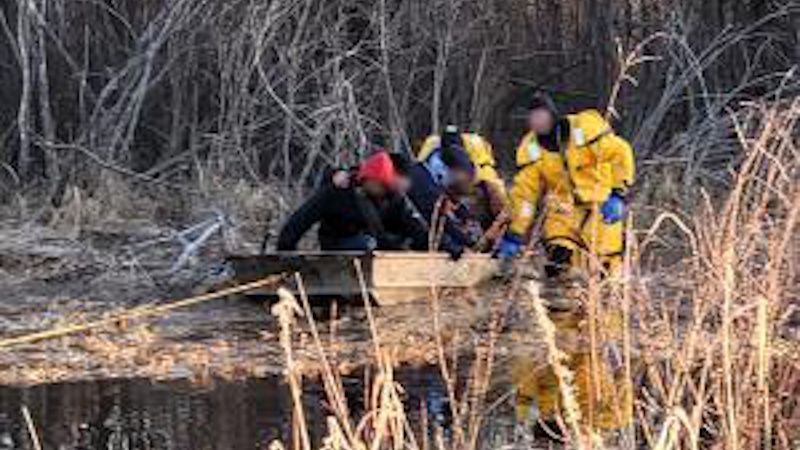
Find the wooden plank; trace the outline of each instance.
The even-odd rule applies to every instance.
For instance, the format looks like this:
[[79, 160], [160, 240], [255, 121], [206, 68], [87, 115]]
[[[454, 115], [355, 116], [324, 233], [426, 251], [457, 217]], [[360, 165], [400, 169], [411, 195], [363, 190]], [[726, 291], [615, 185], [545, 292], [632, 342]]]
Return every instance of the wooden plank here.
[[472, 287], [492, 277], [497, 272], [497, 261], [492, 259], [489, 255], [479, 254], [464, 255], [458, 262], [452, 261], [448, 255], [439, 253], [419, 254], [377, 253], [372, 266], [373, 283], [379, 287], [428, 287], [432, 286], [445, 287]]
[[[448, 255], [439, 253], [379, 252], [374, 254], [317, 252], [292, 252], [288, 253], [276, 253], [254, 256], [233, 256], [228, 259], [232, 265], [237, 282], [253, 281], [270, 274], [293, 271], [291, 260], [300, 261], [299, 268], [307, 293], [313, 297], [329, 296], [346, 297], [358, 297], [361, 289], [353, 263], [354, 258], [361, 260], [368, 290], [380, 305], [403, 303], [426, 297], [431, 286], [454, 288], [466, 288], [475, 287], [491, 279], [497, 271], [497, 262], [487, 255], [479, 254], [467, 254], [458, 262], [451, 261]], [[275, 291], [257, 291], [251, 295], [274, 295]], [[297, 287], [289, 280], [287, 288], [297, 291]]]
[[[360, 292], [360, 284], [357, 279], [353, 266], [353, 259], [360, 259], [365, 270], [365, 277], [371, 266], [371, 257], [358, 253], [341, 253], [293, 252], [291, 253], [276, 253], [253, 256], [237, 256], [229, 257], [228, 261], [232, 265], [235, 277], [238, 282], [246, 282], [258, 279], [268, 275], [283, 272], [290, 273], [298, 271], [301, 276], [308, 295], [313, 296], [350, 296]], [[251, 295], [275, 295], [275, 290], [252, 291]], [[285, 288], [298, 292], [293, 279], [288, 279]]]
[[485, 254], [466, 254], [457, 262], [452, 261], [448, 254], [436, 253], [377, 253], [373, 262], [372, 273], [373, 292], [379, 304], [384, 306], [398, 304], [428, 298], [431, 287], [462, 288], [474, 288], [492, 279], [498, 271], [498, 262]]

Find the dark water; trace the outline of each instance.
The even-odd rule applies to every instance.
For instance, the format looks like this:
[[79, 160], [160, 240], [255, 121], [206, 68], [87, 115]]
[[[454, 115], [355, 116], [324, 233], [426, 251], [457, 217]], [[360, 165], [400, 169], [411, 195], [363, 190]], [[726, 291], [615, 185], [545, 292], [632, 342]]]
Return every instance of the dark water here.
[[[262, 448], [273, 438], [287, 434], [291, 408], [289, 397], [278, 379], [266, 380], [251, 380], [239, 383], [220, 383], [204, 388], [193, 387], [182, 383], [159, 384], [144, 380], [107, 381], [51, 385], [20, 389], [0, 389], [0, 412], [3, 446], [10, 440], [14, 445], [0, 448], [26, 448], [29, 441], [20, 409], [23, 404], [28, 406], [45, 448], [89, 449], [235, 449]], [[318, 400], [313, 392], [306, 397], [310, 401]]]
[[[290, 444], [292, 407], [288, 387], [279, 377], [268, 379], [255, 379], [239, 382], [217, 381], [208, 386], [194, 386], [186, 382], [159, 383], [146, 380], [117, 380], [47, 385], [24, 388], [0, 388], [0, 450], [33, 448], [21, 410], [23, 404], [28, 407], [45, 449], [102, 449], [106, 450], [145, 449], [265, 449], [273, 439], [279, 438]], [[407, 393], [407, 401], [414, 411], [422, 399], [442, 391], [436, 370], [431, 368], [397, 374], [405, 386], [412, 386]], [[326, 413], [325, 396], [319, 383], [307, 380], [304, 385], [305, 414], [313, 440], [318, 443], [323, 436]], [[362, 386], [359, 379], [344, 380], [352, 410], [358, 410], [362, 397]]]

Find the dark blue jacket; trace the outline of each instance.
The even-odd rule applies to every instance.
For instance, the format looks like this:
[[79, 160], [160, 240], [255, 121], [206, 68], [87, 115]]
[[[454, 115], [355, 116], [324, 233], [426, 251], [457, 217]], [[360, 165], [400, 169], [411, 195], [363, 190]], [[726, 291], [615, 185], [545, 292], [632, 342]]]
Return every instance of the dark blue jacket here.
[[[409, 198], [426, 221], [431, 225], [436, 206], [440, 199], [447, 195], [446, 189], [443, 183], [446, 174], [437, 162], [432, 163], [428, 160], [414, 165], [409, 173], [412, 186], [408, 194]], [[471, 238], [464, 232], [458, 219], [453, 215], [447, 215], [444, 230], [439, 249], [450, 252], [456, 247], [465, 248], [474, 245]], [[430, 156], [436, 159], [436, 152]]]

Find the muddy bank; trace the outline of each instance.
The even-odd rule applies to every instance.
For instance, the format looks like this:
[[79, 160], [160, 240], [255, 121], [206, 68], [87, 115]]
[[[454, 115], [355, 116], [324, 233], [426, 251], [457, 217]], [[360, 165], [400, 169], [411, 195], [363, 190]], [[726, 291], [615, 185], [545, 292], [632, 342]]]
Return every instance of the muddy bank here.
[[[0, 351], [0, 384], [33, 384], [104, 378], [119, 378], [189, 379], [199, 382], [216, 377], [235, 380], [251, 377], [263, 377], [282, 373], [284, 357], [277, 340], [277, 326], [264, 304], [239, 299], [221, 301], [216, 304], [176, 313], [168, 318], [51, 340]], [[434, 363], [437, 357], [433, 323], [428, 304], [421, 303], [410, 307], [377, 310], [377, 321], [382, 343], [393, 350], [398, 362], [414, 365]], [[341, 318], [324, 320], [319, 323], [326, 352], [341, 372], [348, 373], [372, 358], [372, 345], [363, 309], [352, 307]], [[478, 308], [466, 308], [453, 300], [442, 314], [442, 321], [448, 325], [444, 333], [446, 342], [456, 339], [471, 344], [480, 327], [486, 326]], [[313, 374], [319, 371], [319, 360], [306, 325], [296, 327], [295, 340], [296, 352], [305, 373]]]

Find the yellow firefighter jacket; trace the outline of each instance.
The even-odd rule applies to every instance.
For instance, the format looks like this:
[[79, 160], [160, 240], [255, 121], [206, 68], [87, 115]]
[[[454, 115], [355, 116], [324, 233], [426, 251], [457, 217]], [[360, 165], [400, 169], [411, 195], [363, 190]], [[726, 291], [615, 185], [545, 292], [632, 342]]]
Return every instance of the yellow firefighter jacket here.
[[634, 182], [635, 164], [633, 152], [629, 143], [615, 134], [610, 125], [597, 110], [587, 110], [567, 117], [569, 124], [569, 137], [562, 149], [544, 149], [538, 142], [534, 133], [529, 133], [523, 138], [517, 150], [516, 158], [518, 169], [510, 195], [513, 220], [509, 230], [521, 236], [527, 235], [536, 215], [537, 208], [542, 205], [544, 209], [543, 237], [545, 241], [575, 249], [589, 250], [600, 256], [619, 255], [623, 249], [623, 226], [621, 221], [610, 225], [603, 222], [599, 209], [614, 189], [625, 191]]

